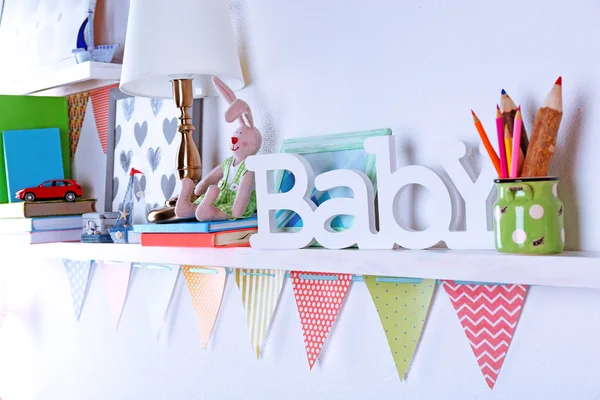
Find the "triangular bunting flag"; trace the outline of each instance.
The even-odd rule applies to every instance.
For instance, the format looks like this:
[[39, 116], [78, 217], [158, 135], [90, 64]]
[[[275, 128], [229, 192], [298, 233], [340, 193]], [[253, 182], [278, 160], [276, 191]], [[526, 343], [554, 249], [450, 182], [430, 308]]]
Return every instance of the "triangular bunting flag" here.
[[73, 161], [81, 132], [89, 96], [89, 92], [82, 92], [67, 96], [69, 119], [69, 140], [71, 155]]
[[200, 332], [203, 349], [206, 349], [210, 336], [216, 320], [223, 296], [226, 278], [226, 272], [225, 268], [217, 267], [204, 267], [198, 266], [182, 265], [181, 269], [186, 280], [187, 286], [191, 296]]
[[109, 103], [110, 95], [110, 90], [119, 86], [116, 84], [112, 85], [96, 89], [91, 91], [90, 94], [97, 130], [104, 153], [106, 154], [107, 150], [108, 128]]
[[148, 265], [140, 271], [145, 287], [145, 300], [147, 313], [153, 334], [159, 336], [167, 314], [175, 286], [179, 273], [179, 266]]
[[103, 278], [107, 292], [109, 301], [109, 305], [116, 329], [118, 327], [128, 290], [131, 271], [131, 263], [113, 263], [106, 261], [97, 261], [98, 269]]
[[246, 314], [252, 348], [255, 350], [257, 358], [260, 358], [261, 348], [268, 329], [281, 292], [285, 275], [285, 271], [260, 269], [236, 269], [235, 274], [236, 282], [241, 293], [242, 299]]
[[421, 283], [416, 284], [395, 282], [391, 279], [363, 275], [363, 277], [377, 310], [381, 322], [401, 381], [406, 379], [415, 351], [421, 335], [435, 287], [435, 280], [425, 280]]
[[292, 279], [295, 298], [299, 313], [303, 332], [305, 346], [310, 369], [312, 369], [317, 359], [344, 301], [353, 276], [349, 274], [336, 274], [293, 271], [290, 274]]
[[488, 386], [493, 389], [516, 328], [528, 286], [515, 284], [505, 285], [483, 285], [457, 284], [453, 281], [441, 281], [456, 311]]
[[64, 264], [71, 291], [72, 304], [76, 319], [79, 319], [87, 293], [89, 285], [91, 268], [91, 261], [78, 261], [66, 259], [62, 259]]

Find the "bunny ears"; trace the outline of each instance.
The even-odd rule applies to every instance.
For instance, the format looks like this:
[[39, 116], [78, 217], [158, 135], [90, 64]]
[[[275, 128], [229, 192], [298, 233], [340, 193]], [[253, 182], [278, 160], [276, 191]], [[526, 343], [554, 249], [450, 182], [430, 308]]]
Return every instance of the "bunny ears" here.
[[222, 81], [217, 77], [213, 77], [213, 83], [216, 89], [221, 95], [230, 105], [225, 114], [226, 121], [230, 123], [238, 119], [240, 124], [254, 129], [254, 125], [251, 111], [249, 105], [244, 101], [237, 98], [232, 90]]

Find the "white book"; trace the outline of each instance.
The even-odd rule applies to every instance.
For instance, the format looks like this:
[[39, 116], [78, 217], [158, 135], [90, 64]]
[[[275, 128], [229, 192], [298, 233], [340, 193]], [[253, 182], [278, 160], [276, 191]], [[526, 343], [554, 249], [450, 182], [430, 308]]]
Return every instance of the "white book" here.
[[38, 218], [22, 218], [0, 219], [0, 233], [32, 232], [58, 230], [82, 229], [82, 218], [80, 214], [75, 216], [40, 217]]
[[0, 234], [0, 242], [4, 245], [17, 245], [36, 244], [62, 242], [80, 242], [82, 231], [79, 227], [78, 229], [60, 230], [47, 231], [27, 232], [10, 233]]

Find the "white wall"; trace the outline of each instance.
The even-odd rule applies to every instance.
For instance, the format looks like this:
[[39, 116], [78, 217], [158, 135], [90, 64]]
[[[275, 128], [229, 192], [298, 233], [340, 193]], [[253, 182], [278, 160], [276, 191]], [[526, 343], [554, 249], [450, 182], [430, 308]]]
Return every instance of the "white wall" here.
[[[507, 0], [501, 3], [386, 0], [305, 0], [301, 1], [239, 0], [230, 4], [250, 86], [238, 94], [250, 103], [265, 137], [265, 151], [276, 151], [284, 138], [384, 127], [392, 128], [400, 143], [399, 150], [410, 150], [410, 161], [440, 170], [434, 151], [446, 141], [459, 139], [478, 143], [468, 109], [474, 108], [491, 131], [495, 105], [503, 87], [526, 109], [527, 127], [531, 126], [532, 115], [558, 75], [563, 75], [565, 99], [560, 151], [555, 158], [554, 172], [564, 178], [560, 194], [566, 205], [568, 244], [571, 249], [600, 250], [597, 178], [600, 122], [597, 95], [600, 88], [598, 0], [544, 1]], [[14, 289], [20, 293], [14, 313], [0, 334], [0, 396], [4, 399], [330, 399], [600, 399], [600, 383], [595, 375], [600, 350], [600, 291], [535, 287], [530, 290], [517, 331], [494, 391], [488, 390], [446, 294], [438, 288], [408, 382], [400, 383], [374, 308], [364, 284], [354, 283], [320, 364], [309, 372], [289, 280], [286, 284], [262, 360], [256, 362], [248, 341], [240, 295], [230, 277], [209, 349], [202, 351], [189, 294], [180, 278], [168, 337], [155, 341], [145, 318], [142, 286], [133, 281], [119, 330], [114, 332], [101, 282], [96, 275], [80, 323], [73, 322], [67, 284], [59, 262], [30, 267], [15, 265], [21, 280]], [[204, 161], [207, 169], [226, 156], [228, 134], [234, 127], [222, 124], [223, 102], [212, 100], [206, 102], [205, 138]]]

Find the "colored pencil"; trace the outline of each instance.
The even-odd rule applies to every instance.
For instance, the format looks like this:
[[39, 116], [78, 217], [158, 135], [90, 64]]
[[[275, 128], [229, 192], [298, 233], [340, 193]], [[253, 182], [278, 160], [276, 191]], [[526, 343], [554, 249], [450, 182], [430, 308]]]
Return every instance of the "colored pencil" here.
[[483, 144], [491, 160], [498, 175], [501, 176], [500, 160], [492, 145], [489, 140], [488, 136], [482, 124], [479, 119], [476, 115], [473, 110], [471, 110], [475, 126]]
[[[517, 106], [512, 99], [504, 89], [502, 89], [501, 94], [500, 106], [504, 124], [508, 125], [512, 137], [514, 137], [513, 126], [514, 128], [514, 122], [517, 110]], [[526, 155], [528, 150], [529, 144], [529, 140], [524, 126], [522, 126], [522, 132], [520, 141], [520, 145], [523, 155]]]
[[519, 160], [521, 156], [521, 146], [520, 148], [522, 129], [522, 120], [520, 108], [519, 106], [515, 118], [515, 125], [513, 129], [513, 138], [512, 157], [512, 161], [510, 173], [510, 178], [515, 178], [519, 177]]
[[536, 114], [531, 140], [521, 175], [525, 177], [536, 177], [547, 176], [555, 150], [557, 137], [562, 117], [562, 78], [559, 77], [541, 107]]
[[508, 167], [506, 155], [506, 150], [504, 141], [503, 122], [499, 107], [497, 105], [496, 119], [497, 137], [499, 150], [499, 154], [501, 169], [501, 173], [500, 178], [508, 178]]
[[506, 155], [507, 163], [507, 167], [510, 174], [510, 170], [512, 163], [512, 154], [513, 140], [509, 129], [507, 124], [505, 124], [504, 127], [504, 140]]

